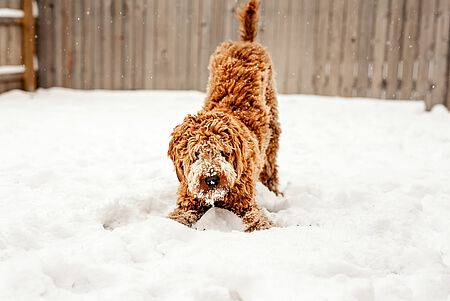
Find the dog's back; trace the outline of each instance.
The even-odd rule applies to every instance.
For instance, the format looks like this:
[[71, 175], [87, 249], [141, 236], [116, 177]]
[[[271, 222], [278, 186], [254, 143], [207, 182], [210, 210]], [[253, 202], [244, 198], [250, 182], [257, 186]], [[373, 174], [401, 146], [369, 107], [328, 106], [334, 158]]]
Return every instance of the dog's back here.
[[267, 138], [271, 119], [277, 119], [276, 102], [271, 59], [266, 49], [260, 44], [255, 41], [257, 30], [259, 0], [250, 0], [237, 14], [240, 21], [240, 41], [221, 43], [212, 56], [209, 67], [210, 73], [204, 110], [221, 110], [236, 115], [256, 136], [260, 144], [260, 149], [264, 150], [268, 143]]

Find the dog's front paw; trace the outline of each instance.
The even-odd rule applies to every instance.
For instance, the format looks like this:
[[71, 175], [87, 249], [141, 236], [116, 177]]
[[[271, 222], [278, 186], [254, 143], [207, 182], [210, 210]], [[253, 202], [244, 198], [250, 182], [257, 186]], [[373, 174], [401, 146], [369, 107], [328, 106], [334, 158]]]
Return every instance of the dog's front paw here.
[[265, 213], [258, 208], [258, 209], [253, 210], [248, 213], [244, 215], [243, 221], [246, 226], [245, 232], [251, 232], [257, 230], [263, 230], [271, 228], [275, 226], [273, 222], [267, 217]]
[[256, 230], [264, 230], [269, 229], [275, 226], [274, 223], [269, 220], [265, 221], [257, 221], [257, 222], [250, 225], [247, 225], [247, 227], [245, 230], [245, 232], [252, 232]]
[[175, 209], [175, 210], [170, 213], [168, 217], [173, 220], [178, 222], [189, 227], [190, 227], [196, 222], [197, 222], [201, 215], [198, 211], [192, 210], [185, 210], [178, 208]]

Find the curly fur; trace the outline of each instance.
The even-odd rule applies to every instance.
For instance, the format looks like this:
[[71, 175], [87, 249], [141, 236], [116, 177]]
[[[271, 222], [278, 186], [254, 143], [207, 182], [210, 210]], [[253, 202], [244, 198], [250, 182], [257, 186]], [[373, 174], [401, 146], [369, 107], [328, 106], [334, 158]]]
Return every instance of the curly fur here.
[[[209, 68], [210, 72], [206, 99], [203, 109], [195, 115], [188, 115], [181, 124], [174, 128], [169, 146], [168, 154], [174, 164], [179, 183], [177, 207], [168, 217], [188, 226], [192, 226], [212, 205], [230, 210], [243, 219], [247, 231], [257, 230], [270, 228], [273, 224], [255, 202], [255, 183], [259, 180], [278, 196], [278, 173], [276, 161], [280, 131], [271, 59], [266, 49], [254, 40], [256, 35], [256, 23], [258, 19], [259, 0], [251, 0], [237, 13], [241, 23], [241, 41], [222, 43], [212, 55]], [[205, 184], [205, 178], [215, 175], [221, 179], [213, 189]]]

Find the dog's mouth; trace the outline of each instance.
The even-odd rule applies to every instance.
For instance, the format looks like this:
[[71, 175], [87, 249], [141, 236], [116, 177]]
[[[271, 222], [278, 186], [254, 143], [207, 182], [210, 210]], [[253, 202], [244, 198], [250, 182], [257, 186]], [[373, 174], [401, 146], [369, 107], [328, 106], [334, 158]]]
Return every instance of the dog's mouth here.
[[214, 203], [218, 201], [222, 201], [229, 190], [227, 186], [227, 182], [225, 178], [222, 173], [213, 171], [215, 170], [210, 169], [207, 173], [200, 177], [199, 182], [198, 191], [196, 194], [196, 198], [200, 199], [207, 203], [207, 204], [214, 205]]
[[215, 202], [220, 201], [222, 201], [228, 192], [228, 188], [224, 187], [216, 187], [218, 188], [214, 188], [205, 190], [202, 189], [194, 196], [198, 199], [202, 200], [208, 204], [213, 206]]

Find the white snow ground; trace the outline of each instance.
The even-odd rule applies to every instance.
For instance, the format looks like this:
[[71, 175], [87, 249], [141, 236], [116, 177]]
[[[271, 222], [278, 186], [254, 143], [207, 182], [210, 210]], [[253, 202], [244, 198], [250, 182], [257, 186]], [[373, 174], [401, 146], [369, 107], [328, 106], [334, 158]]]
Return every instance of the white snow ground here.
[[450, 114], [441, 106], [426, 114], [421, 103], [300, 96], [280, 96], [280, 112], [283, 131], [279, 160], [284, 198], [276, 198], [262, 186], [258, 186], [258, 199], [279, 227], [255, 233], [243, 233], [241, 221], [227, 211], [211, 210], [196, 226], [203, 231], [187, 228], [164, 217], [175, 205], [177, 179], [166, 153], [171, 130], [188, 113], [194, 113], [200, 108], [204, 95], [197, 92], [78, 92], [60, 89], [40, 90], [32, 96], [18, 90], [0, 95], [0, 300], [341, 300], [450, 300]]

